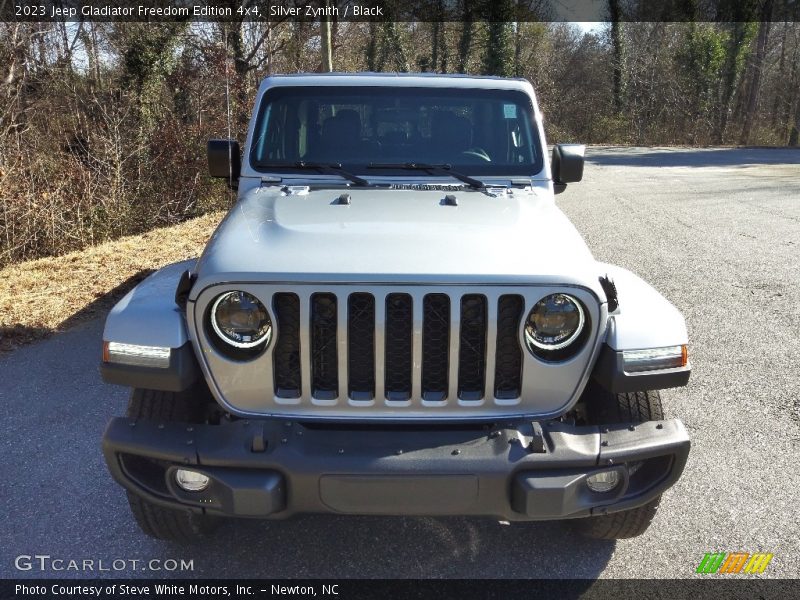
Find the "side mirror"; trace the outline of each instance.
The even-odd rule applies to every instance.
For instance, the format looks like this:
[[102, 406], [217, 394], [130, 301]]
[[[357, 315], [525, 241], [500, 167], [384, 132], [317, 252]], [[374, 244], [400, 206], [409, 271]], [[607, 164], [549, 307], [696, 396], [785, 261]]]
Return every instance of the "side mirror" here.
[[237, 187], [241, 169], [241, 156], [238, 141], [234, 140], [213, 139], [208, 141], [207, 152], [209, 173], [211, 177], [228, 179], [230, 187]]
[[553, 151], [551, 165], [552, 176], [554, 183], [555, 193], [562, 193], [566, 188], [566, 184], [581, 181], [583, 175], [584, 165], [585, 145], [581, 144], [559, 144], [554, 146]]

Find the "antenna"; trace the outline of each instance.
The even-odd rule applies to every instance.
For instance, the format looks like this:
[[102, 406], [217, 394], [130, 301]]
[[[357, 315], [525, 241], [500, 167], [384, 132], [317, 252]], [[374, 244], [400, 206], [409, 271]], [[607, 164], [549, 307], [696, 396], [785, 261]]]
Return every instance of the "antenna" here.
[[228, 29], [227, 24], [223, 24], [224, 50], [224, 58], [225, 70], [226, 88], [225, 92], [226, 98], [227, 136], [228, 142], [229, 166], [229, 189], [233, 189], [233, 159], [232, 154], [234, 145], [230, 142], [232, 133], [231, 120], [230, 93], [229, 57], [228, 54]]

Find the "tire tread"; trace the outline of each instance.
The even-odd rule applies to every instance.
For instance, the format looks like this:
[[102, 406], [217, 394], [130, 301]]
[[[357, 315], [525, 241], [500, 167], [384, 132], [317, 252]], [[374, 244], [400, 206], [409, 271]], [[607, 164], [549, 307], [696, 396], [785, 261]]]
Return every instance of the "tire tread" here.
[[[181, 543], [191, 543], [198, 542], [215, 529], [218, 520], [203, 513], [196, 513], [191, 511], [162, 507], [128, 491], [127, 497], [130, 508], [135, 520], [143, 532], [153, 538]], [[130, 418], [164, 422], [181, 422], [196, 423], [204, 421], [204, 406], [192, 389], [178, 393], [144, 389], [134, 389], [131, 394], [126, 416]]]
[[[596, 386], [592, 391], [588, 411], [591, 424], [597, 425], [631, 423], [638, 423], [664, 419], [664, 412], [660, 394], [658, 390], [614, 394]], [[648, 529], [656, 514], [661, 498], [658, 496], [646, 504], [630, 510], [604, 515], [578, 519], [575, 524], [582, 535], [596, 539], [625, 539], [640, 536]]]

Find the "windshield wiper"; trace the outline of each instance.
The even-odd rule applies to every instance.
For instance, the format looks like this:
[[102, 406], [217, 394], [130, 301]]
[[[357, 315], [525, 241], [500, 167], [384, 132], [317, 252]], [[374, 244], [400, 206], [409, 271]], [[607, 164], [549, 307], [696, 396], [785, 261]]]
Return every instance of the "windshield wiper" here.
[[292, 163], [259, 163], [256, 167], [270, 169], [287, 168], [316, 170], [322, 173], [333, 174], [338, 175], [350, 181], [359, 186], [366, 186], [370, 185], [368, 181], [343, 169], [341, 163], [319, 163], [313, 162], [300, 161]]
[[449, 175], [467, 184], [474, 189], [485, 189], [486, 185], [482, 182], [469, 176], [452, 169], [451, 165], [447, 164], [430, 164], [422, 163], [408, 162], [406, 163], [370, 163], [367, 168], [374, 169], [396, 169], [419, 170], [427, 171], [432, 174], [444, 174]]

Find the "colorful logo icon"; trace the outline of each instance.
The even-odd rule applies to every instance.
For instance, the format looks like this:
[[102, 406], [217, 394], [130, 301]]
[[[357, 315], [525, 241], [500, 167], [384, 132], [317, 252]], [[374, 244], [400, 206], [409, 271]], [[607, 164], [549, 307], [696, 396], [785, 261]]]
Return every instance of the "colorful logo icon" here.
[[755, 553], [751, 554], [742, 552], [732, 553], [716, 552], [718, 553], [706, 553], [696, 570], [697, 573], [706, 574], [738, 574], [742, 573], [753, 574], [763, 573], [766, 569], [773, 557], [773, 553]]

